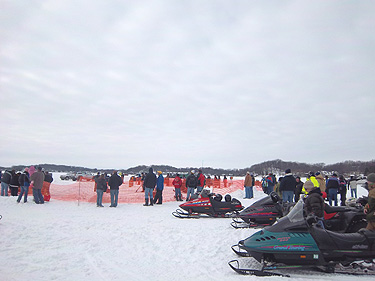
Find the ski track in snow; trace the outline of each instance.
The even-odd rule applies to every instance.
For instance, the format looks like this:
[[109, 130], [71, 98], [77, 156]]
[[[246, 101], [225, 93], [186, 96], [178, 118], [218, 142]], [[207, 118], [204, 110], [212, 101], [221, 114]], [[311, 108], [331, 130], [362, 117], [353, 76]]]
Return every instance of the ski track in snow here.
[[[281, 277], [267, 277], [241, 276], [230, 269], [227, 262], [233, 259], [239, 259], [241, 266], [259, 268], [259, 264], [251, 258], [242, 258], [235, 255], [230, 247], [260, 229], [235, 229], [230, 226], [231, 219], [223, 218], [177, 219], [171, 214], [181, 202], [169, 202], [151, 207], [145, 207], [140, 204], [121, 204], [116, 208], [97, 208], [95, 204], [57, 201], [52, 199], [43, 205], [37, 205], [32, 202], [32, 196], [29, 196], [29, 202], [16, 204], [16, 197], [0, 197], [0, 214], [4, 217], [0, 221], [1, 238], [0, 243], [0, 280], [6, 281], [21, 280], [137, 280], [229, 280], [279, 280]], [[338, 281], [375, 280], [372, 276], [353, 276], [305, 272], [297, 270], [286, 272], [293, 277], [286, 280], [334, 280]], [[246, 207], [265, 195], [261, 192], [255, 191], [255, 199], [243, 199], [243, 191], [238, 191], [231, 195], [239, 199]], [[363, 189], [360, 193], [366, 196], [367, 192]]]

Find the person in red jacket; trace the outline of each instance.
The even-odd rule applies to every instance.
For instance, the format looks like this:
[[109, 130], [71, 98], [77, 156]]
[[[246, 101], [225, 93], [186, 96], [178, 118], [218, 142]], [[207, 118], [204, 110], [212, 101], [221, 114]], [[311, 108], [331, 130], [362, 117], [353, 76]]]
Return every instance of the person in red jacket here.
[[175, 189], [175, 195], [176, 201], [182, 201], [181, 195], [181, 191], [182, 181], [180, 177], [179, 178], [179, 174], [176, 174], [176, 177], [174, 179], [172, 183]]
[[202, 173], [202, 170], [200, 169], [199, 168], [197, 177], [198, 179], [197, 192], [200, 193], [203, 189], [205, 185], [205, 177]]

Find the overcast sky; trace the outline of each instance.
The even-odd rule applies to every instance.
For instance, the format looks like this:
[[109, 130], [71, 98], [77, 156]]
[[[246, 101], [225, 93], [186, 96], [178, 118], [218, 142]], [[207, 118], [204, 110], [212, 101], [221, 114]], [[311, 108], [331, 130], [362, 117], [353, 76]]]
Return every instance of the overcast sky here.
[[245, 168], [257, 163], [276, 159], [309, 163], [333, 163], [349, 160], [375, 160], [375, 125], [374, 118], [375, 96], [375, 1], [280, 1], [161, 0], [157, 1], [71, 0], [32, 1], [0, 0], [0, 166], [46, 163], [102, 168], [127, 168], [139, 165], [163, 164], [181, 167]]

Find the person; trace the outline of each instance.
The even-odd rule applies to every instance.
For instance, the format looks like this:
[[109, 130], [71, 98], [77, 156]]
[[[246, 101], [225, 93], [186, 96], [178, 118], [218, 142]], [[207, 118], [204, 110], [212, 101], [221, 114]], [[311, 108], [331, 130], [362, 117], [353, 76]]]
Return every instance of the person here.
[[267, 190], [268, 184], [266, 180], [266, 176], [263, 176], [261, 182], [262, 189], [265, 194], [267, 194]]
[[19, 182], [21, 189], [21, 191], [18, 197], [17, 201], [19, 204], [21, 200], [24, 195], [24, 203], [27, 203], [28, 191], [30, 184], [30, 180], [28, 170], [28, 168], [25, 168], [25, 169], [19, 178]]
[[153, 172], [153, 168], [151, 167], [149, 168], [149, 172], [145, 177], [144, 181], [145, 193], [145, 202], [144, 206], [149, 206], [148, 200], [150, 196], [150, 205], [153, 206], [153, 189], [155, 188], [157, 180], [156, 176]]
[[8, 196], [8, 192], [9, 186], [12, 176], [11, 172], [7, 170], [5, 170], [1, 178], [1, 196]]
[[250, 199], [254, 197], [253, 192], [253, 188], [255, 181], [254, 176], [248, 171], [245, 177], [244, 185], [245, 191], [245, 198]]
[[157, 173], [158, 175], [156, 187], [156, 192], [154, 200], [154, 204], [162, 204], [162, 194], [164, 187], [164, 178], [162, 174], [162, 171], [158, 171]]
[[339, 184], [340, 184], [336, 173], [333, 173], [332, 177], [329, 178], [326, 185], [326, 190], [328, 190], [328, 193], [329, 203], [332, 207], [332, 201], [334, 201], [335, 206], [338, 206], [337, 193], [338, 195]]
[[11, 196], [18, 196], [18, 192], [19, 188], [20, 188], [18, 179], [21, 174], [20, 173], [16, 173], [15, 170], [12, 170], [11, 175], [12, 173], [12, 177], [9, 186], [11, 192]]
[[42, 195], [41, 190], [43, 186], [44, 177], [45, 177], [44, 173], [42, 171], [42, 167], [38, 166], [37, 170], [30, 176], [31, 185], [33, 189], [33, 194], [35, 203], [38, 204], [44, 204], [44, 199]]
[[274, 189], [274, 191], [278, 194], [281, 199], [282, 197], [282, 192], [280, 190], [280, 185], [281, 181], [283, 178], [284, 177], [279, 177]]
[[368, 197], [368, 203], [365, 205], [364, 212], [366, 215], [367, 225], [366, 229], [373, 231], [375, 230], [375, 213], [374, 215], [375, 209], [375, 173], [371, 173], [367, 176], [368, 192], [369, 190]]
[[177, 173], [175, 178], [174, 179], [172, 183], [175, 189], [175, 195], [176, 201], [182, 201], [181, 194], [181, 190], [182, 182], [181, 178], [180, 178], [178, 173]]
[[307, 175], [306, 183], [307, 181], [311, 181], [316, 189], [318, 186], [320, 189], [320, 185], [318, 180], [316, 179], [315, 174], [314, 172], [310, 171]]
[[117, 207], [118, 203], [119, 187], [120, 186], [122, 185], [123, 181], [121, 177], [117, 174], [117, 170], [114, 170], [111, 176], [108, 181], [108, 185], [110, 186], [110, 193], [111, 203], [110, 207]]
[[291, 169], [287, 169], [286, 171], [285, 169], [285, 175], [281, 181], [280, 184], [280, 191], [282, 194], [282, 198], [283, 202], [293, 202], [293, 198], [295, 190], [296, 184], [296, 180], [292, 173], [291, 174]]
[[53, 181], [53, 177], [51, 172], [50, 174], [48, 171], [45, 171], [45, 177], [44, 181], [50, 183], [54, 182]]
[[315, 175], [315, 179], [316, 179], [318, 183], [318, 188], [319, 186], [321, 193], [326, 192], [326, 186], [325, 182], [326, 182], [324, 177], [322, 173], [320, 172], [316, 172]]
[[320, 188], [314, 186], [313, 182], [311, 181], [307, 181], [304, 185], [305, 190], [308, 192], [307, 196], [305, 200], [304, 209], [306, 213], [307, 217], [309, 215], [314, 215], [317, 217], [319, 226], [324, 229], [324, 200], [321, 193]]
[[274, 192], [274, 187], [276, 184], [276, 180], [272, 173], [268, 173], [270, 174], [266, 177], [267, 185], [267, 194], [270, 194], [273, 190]]
[[350, 188], [351, 193], [351, 197], [356, 198], [357, 198], [357, 180], [353, 175], [351, 176], [350, 177], [350, 178], [348, 182], [348, 188]]
[[302, 194], [302, 189], [304, 184], [303, 180], [302, 182], [299, 176], [297, 176], [296, 179], [295, 196], [294, 200], [296, 201], [294, 202], [298, 202], [300, 198], [301, 192]]
[[338, 191], [340, 195], [341, 206], [345, 206], [346, 204], [346, 199], [347, 187], [347, 183], [345, 179], [341, 174], [339, 177], [339, 187]]
[[186, 179], [187, 195], [186, 201], [190, 201], [192, 195], [194, 195], [194, 191], [197, 186], [197, 179], [195, 175], [194, 176], [195, 171], [193, 169], [190, 174]]
[[202, 170], [200, 169], [199, 168], [197, 177], [198, 179], [197, 188], [197, 192], [200, 193], [203, 189], [205, 185], [205, 177], [202, 173]]
[[106, 192], [107, 188], [107, 182], [106, 182], [104, 173], [102, 174], [100, 174], [99, 177], [97, 177], [95, 176], [96, 187], [97, 199], [97, 207], [104, 207], [102, 204], [102, 200], [104, 192]]

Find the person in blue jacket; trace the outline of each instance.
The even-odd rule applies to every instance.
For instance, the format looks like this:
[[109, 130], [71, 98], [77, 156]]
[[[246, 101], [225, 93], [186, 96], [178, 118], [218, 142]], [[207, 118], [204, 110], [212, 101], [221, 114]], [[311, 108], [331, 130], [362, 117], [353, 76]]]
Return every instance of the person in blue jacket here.
[[162, 194], [164, 187], [164, 178], [161, 171], [158, 171], [157, 173], [158, 175], [156, 187], [156, 192], [154, 200], [154, 204], [162, 204]]

